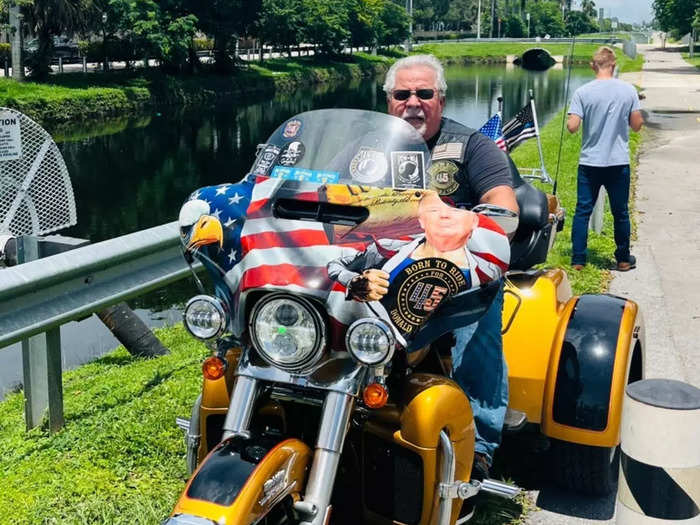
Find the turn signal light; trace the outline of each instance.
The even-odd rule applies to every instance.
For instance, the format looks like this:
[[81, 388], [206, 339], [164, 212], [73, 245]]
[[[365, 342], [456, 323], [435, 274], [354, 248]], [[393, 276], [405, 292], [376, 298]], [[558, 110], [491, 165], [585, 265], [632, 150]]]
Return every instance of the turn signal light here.
[[223, 377], [227, 369], [227, 362], [218, 356], [212, 356], [203, 361], [202, 368], [204, 378], [210, 380], [217, 380]]
[[365, 405], [369, 408], [376, 409], [384, 407], [388, 400], [388, 393], [385, 387], [377, 383], [371, 383], [363, 390], [363, 398]]

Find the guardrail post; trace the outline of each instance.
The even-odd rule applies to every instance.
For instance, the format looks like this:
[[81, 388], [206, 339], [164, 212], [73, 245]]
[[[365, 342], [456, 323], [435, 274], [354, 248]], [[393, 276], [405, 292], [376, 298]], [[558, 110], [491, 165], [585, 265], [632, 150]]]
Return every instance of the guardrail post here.
[[63, 73], [64, 72], [63, 63], [63, 58], [59, 56], [58, 59], [58, 69], [59, 73]]
[[49, 429], [53, 432], [57, 431], [64, 426], [63, 407], [62, 374], [62, 363], [60, 337], [60, 326], [43, 333], [22, 341], [23, 376], [25, 399], [25, 418], [27, 431], [42, 424], [43, 416], [48, 407]]
[[87, 58], [88, 57], [84, 56], [82, 58], [82, 71], [83, 73], [87, 73]]
[[[27, 431], [40, 425], [47, 407], [49, 414], [49, 427], [52, 432], [59, 430], [64, 425], [63, 410], [62, 371], [62, 364], [60, 340], [60, 327], [56, 327], [44, 333], [36, 335], [22, 341], [23, 378], [25, 401], [25, 418]], [[20, 237], [18, 245], [18, 262], [23, 263], [40, 258], [39, 240], [34, 237]]]

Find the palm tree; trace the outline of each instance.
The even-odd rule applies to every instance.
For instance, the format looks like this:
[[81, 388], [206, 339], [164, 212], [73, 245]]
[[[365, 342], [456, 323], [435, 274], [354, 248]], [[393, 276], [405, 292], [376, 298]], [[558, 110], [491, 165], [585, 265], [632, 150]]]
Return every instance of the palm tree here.
[[581, 8], [584, 13], [591, 18], [596, 19], [596, 8], [594, 0], [581, 0]]
[[35, 0], [31, 3], [23, 5], [24, 18], [28, 25], [30, 32], [38, 38], [38, 48], [32, 57], [27, 61], [33, 76], [45, 79], [50, 71], [50, 63], [53, 53], [53, 36], [70, 35], [83, 28], [90, 12], [91, 6], [88, 0]]

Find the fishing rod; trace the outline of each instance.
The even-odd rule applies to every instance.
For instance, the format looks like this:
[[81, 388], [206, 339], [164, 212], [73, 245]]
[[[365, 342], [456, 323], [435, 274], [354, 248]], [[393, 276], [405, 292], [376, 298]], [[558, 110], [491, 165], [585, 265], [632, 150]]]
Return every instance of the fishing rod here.
[[563, 113], [561, 128], [559, 149], [558, 152], [556, 169], [553, 187], [553, 194], [556, 195], [561, 156], [563, 143], [564, 128], [567, 117], [566, 105], [568, 105], [568, 96], [573, 58], [573, 54], [575, 43], [575, 35], [572, 35], [572, 39], [570, 49], [568, 61], [568, 69], [567, 78], [565, 86], [565, 110]]

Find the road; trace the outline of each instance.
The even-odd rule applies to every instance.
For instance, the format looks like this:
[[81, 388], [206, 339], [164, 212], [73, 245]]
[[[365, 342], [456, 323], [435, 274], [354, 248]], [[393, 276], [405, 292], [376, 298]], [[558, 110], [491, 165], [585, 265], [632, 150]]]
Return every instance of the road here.
[[[638, 302], [644, 314], [646, 327], [646, 376], [678, 379], [700, 387], [700, 314], [694, 308], [700, 293], [700, 229], [700, 193], [698, 183], [698, 146], [700, 142], [700, 70], [687, 64], [677, 52], [656, 50], [649, 46], [640, 46], [646, 58], [643, 71], [622, 75], [622, 79], [643, 88], [646, 99], [641, 103], [645, 115], [646, 129], [637, 172], [636, 207], [638, 230], [631, 249], [637, 258], [637, 270], [616, 274], [610, 288], [610, 293], [631, 298]], [[545, 484], [542, 488], [529, 492], [539, 509], [528, 517], [527, 525], [601, 525], [614, 523], [615, 495], [600, 499], [589, 499], [574, 495]]]

